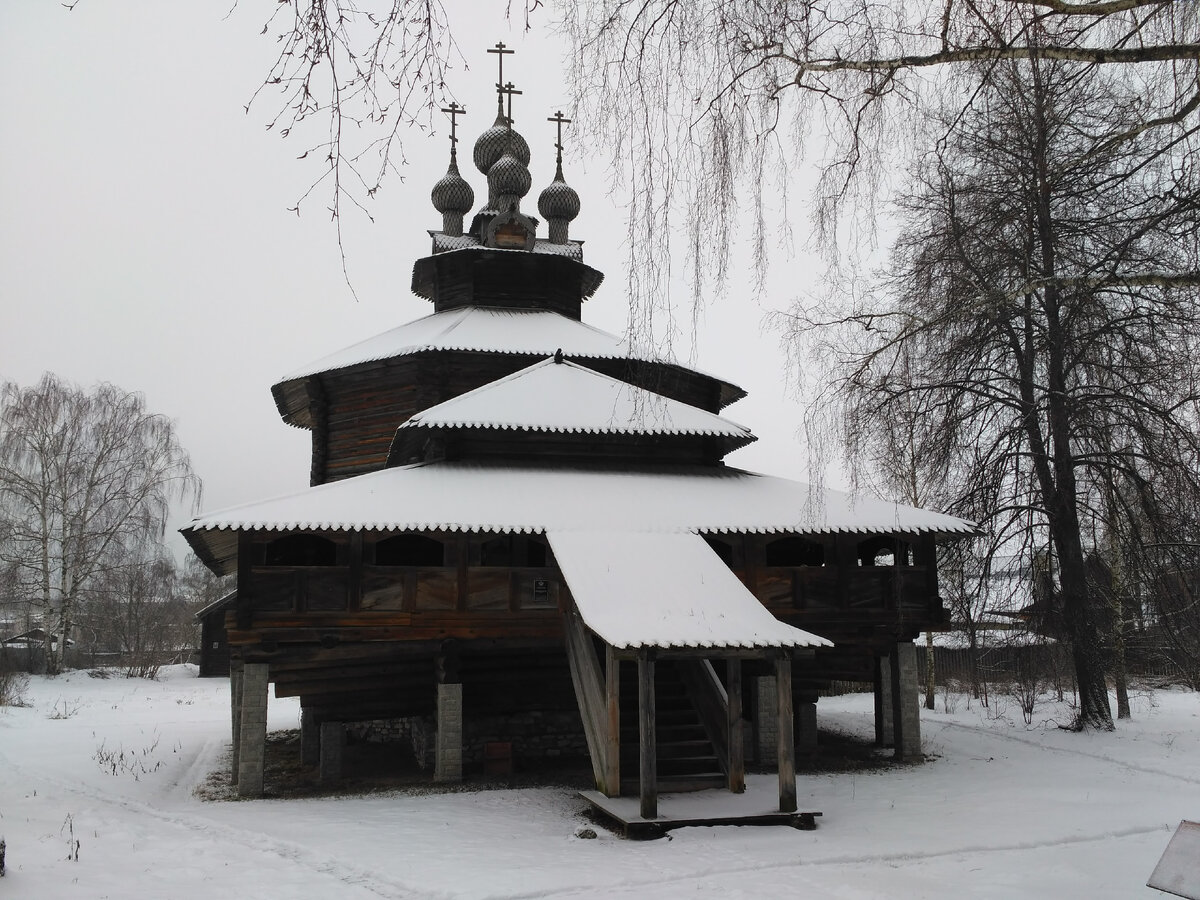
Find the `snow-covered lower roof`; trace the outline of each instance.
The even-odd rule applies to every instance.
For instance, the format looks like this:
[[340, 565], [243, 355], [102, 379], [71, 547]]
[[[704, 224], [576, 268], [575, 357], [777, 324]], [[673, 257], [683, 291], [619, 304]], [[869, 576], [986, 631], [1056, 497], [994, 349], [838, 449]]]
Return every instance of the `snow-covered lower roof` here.
[[413, 415], [400, 429], [433, 428], [490, 428], [567, 433], [677, 435], [700, 435], [727, 438], [734, 449], [756, 440], [749, 429], [717, 415], [634, 386], [565, 360], [556, 362], [553, 357]]
[[236, 557], [237, 530], [289, 531], [308, 530], [521, 532], [582, 531], [615, 531], [667, 533], [780, 532], [811, 534], [839, 532], [972, 534], [974, 524], [951, 516], [726, 467], [701, 467], [671, 471], [556, 468], [494, 463], [439, 462], [392, 468], [306, 489], [294, 494], [199, 516], [182, 532], [204, 561], [227, 573]]
[[620, 531], [590, 532], [549, 532], [548, 541], [585, 624], [606, 642], [619, 649], [646, 647], [667, 648], [744, 648], [833, 646], [828, 640], [778, 621], [729, 569], [699, 535], [635, 533]]

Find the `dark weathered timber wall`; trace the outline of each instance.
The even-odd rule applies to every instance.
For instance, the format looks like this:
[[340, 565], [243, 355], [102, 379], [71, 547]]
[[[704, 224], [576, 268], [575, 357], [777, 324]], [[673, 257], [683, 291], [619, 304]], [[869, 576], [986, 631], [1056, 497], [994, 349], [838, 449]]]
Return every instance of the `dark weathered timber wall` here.
[[[418, 412], [523, 369], [545, 357], [535, 355], [486, 353], [459, 351], [430, 351], [387, 361], [366, 364], [310, 378], [313, 449], [312, 484], [325, 483], [383, 468], [397, 428]], [[618, 379], [648, 387], [671, 398], [714, 412], [720, 408], [723, 384], [710, 377], [691, 373], [678, 367], [660, 364], [632, 363], [628, 360], [577, 360], [582, 364]], [[526, 444], [541, 443], [542, 435], [526, 435]]]

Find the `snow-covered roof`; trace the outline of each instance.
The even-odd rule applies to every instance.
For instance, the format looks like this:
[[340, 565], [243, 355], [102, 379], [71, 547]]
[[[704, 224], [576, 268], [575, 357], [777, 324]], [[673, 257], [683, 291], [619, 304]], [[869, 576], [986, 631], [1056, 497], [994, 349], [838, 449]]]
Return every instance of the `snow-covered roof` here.
[[202, 515], [182, 531], [202, 558], [226, 571], [236, 556], [236, 530], [386, 530], [504, 532], [595, 531], [670, 532], [914, 533], [971, 534], [976, 526], [955, 517], [726, 467], [627, 471], [555, 468], [495, 463], [440, 462], [392, 468], [302, 490], [294, 494]]
[[398, 431], [420, 428], [494, 428], [533, 431], [606, 434], [703, 435], [729, 439], [731, 450], [756, 440], [747, 428], [714, 414], [634, 386], [573, 363], [551, 358], [413, 415]]
[[670, 648], [740, 648], [832, 646], [829, 641], [777, 620], [698, 535], [633, 533], [624, 531], [586, 532], [549, 531], [547, 538], [585, 624], [605, 641], [618, 649], [645, 647]]
[[284, 383], [311, 375], [430, 350], [458, 350], [517, 354], [550, 355], [560, 348], [568, 358], [629, 359], [650, 362], [672, 362], [652, 353], [641, 352], [622, 338], [552, 311], [477, 307], [463, 307], [429, 315], [389, 330], [318, 359], [287, 374], [279, 382]]

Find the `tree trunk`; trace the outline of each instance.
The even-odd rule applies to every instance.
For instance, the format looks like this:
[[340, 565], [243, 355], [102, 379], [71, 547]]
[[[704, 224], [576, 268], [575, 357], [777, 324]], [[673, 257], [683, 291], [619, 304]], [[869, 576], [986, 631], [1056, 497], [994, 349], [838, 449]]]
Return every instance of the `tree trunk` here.
[[1112, 632], [1113, 646], [1112, 663], [1117, 701], [1117, 716], [1118, 720], [1131, 718], [1128, 688], [1124, 632], [1124, 603], [1118, 598], [1116, 606], [1116, 615], [1113, 623]]
[[932, 633], [927, 631], [926, 636], [925, 671], [925, 709], [934, 710], [936, 701], [936, 686], [934, 660], [934, 649]]
[[[1106, 660], [1105, 635], [1094, 605], [1090, 601], [1077, 529], [1073, 540], [1069, 537], [1056, 539], [1060, 549], [1060, 573], [1064, 618], [1068, 636], [1071, 642], [1079, 698], [1078, 713], [1075, 727], [1081, 730], [1095, 729], [1110, 731], [1114, 729], [1105, 676]], [[1070, 553], [1070, 558], [1063, 557], [1064, 548]]]

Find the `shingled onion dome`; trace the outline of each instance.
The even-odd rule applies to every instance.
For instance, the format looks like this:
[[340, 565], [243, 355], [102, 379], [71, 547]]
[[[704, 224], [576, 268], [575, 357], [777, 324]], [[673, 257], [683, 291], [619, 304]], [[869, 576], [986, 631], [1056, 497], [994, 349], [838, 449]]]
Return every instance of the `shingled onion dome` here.
[[474, 201], [474, 192], [471, 186], [461, 175], [457, 165], [456, 152], [452, 149], [450, 163], [446, 175], [434, 185], [431, 194], [432, 204], [443, 216], [443, 233], [449, 236], [462, 236], [464, 216], [472, 209]]
[[551, 243], [564, 244], [568, 242], [569, 223], [579, 215], [581, 205], [578, 193], [566, 183], [563, 176], [560, 151], [555, 177], [551, 184], [542, 191], [538, 200], [538, 210], [547, 221], [549, 228], [549, 239]]
[[518, 211], [520, 199], [528, 193], [532, 184], [532, 180], [529, 170], [514, 153], [511, 146], [496, 162], [488, 172], [489, 195], [495, 200], [490, 204], [498, 212]]
[[[482, 174], [489, 177], [492, 168], [506, 153], [510, 153], [522, 167], [527, 167], [531, 158], [530, 149], [527, 142], [519, 133], [512, 129], [507, 118], [501, 109], [494, 124], [483, 132], [475, 142], [473, 153], [474, 164]], [[490, 176], [488, 208], [494, 210], [498, 197], [490, 191]]]

